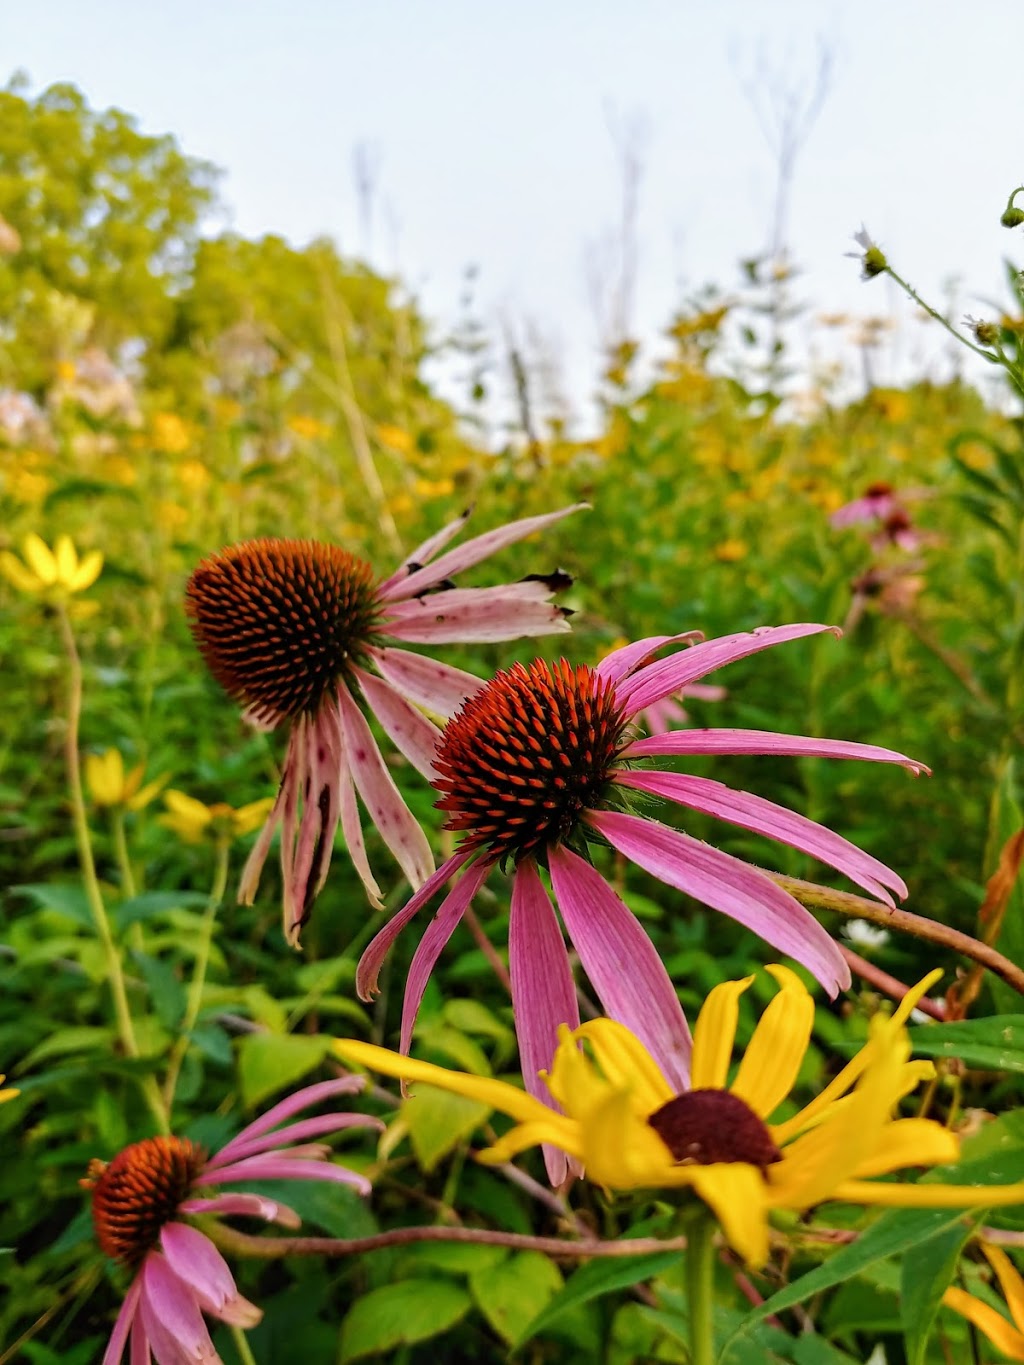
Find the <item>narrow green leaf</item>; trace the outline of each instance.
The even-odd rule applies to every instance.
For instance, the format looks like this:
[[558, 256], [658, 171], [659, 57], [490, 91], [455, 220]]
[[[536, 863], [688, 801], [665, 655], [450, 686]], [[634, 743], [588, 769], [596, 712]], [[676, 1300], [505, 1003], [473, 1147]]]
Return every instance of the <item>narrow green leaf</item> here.
[[907, 1365], [924, 1365], [927, 1343], [942, 1297], [954, 1274], [962, 1248], [971, 1235], [976, 1221], [964, 1219], [916, 1247], [909, 1249], [902, 1261], [900, 1306], [906, 1345]]
[[1003, 1071], [1024, 1072], [1024, 1014], [997, 1016], [922, 1027], [908, 1030], [914, 1055], [957, 1059], [974, 1068]]
[[153, 1009], [161, 1024], [169, 1030], [176, 1030], [184, 1014], [186, 1003], [185, 990], [172, 967], [159, 959], [141, 952], [133, 952], [132, 958], [142, 975], [148, 988]]

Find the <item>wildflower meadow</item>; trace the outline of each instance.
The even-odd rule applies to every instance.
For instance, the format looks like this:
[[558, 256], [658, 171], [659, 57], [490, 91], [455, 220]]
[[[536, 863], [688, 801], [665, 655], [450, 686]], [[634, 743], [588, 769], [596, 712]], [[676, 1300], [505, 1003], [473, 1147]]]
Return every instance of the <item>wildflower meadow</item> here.
[[[496, 434], [481, 418], [489, 371], [473, 327], [440, 339], [405, 287], [320, 240], [303, 247], [204, 228], [218, 192], [216, 170], [64, 85], [33, 95], [15, 82], [0, 93], [0, 625], [6, 696], [0, 714], [0, 1362], [552, 1361], [918, 1365], [1024, 1359], [1024, 803], [1020, 756], [1024, 727], [1024, 187], [990, 210], [1006, 229], [1005, 296], [982, 318], [947, 317], [861, 227], [848, 266], [863, 273], [864, 317], [798, 315], [804, 331], [838, 342], [843, 364], [793, 378], [786, 262], [752, 262], [736, 289], [709, 289], [670, 318], [657, 357], [623, 337], [596, 378], [600, 430], [584, 439], [519, 386], [522, 420]], [[987, 380], [870, 382], [885, 328], [870, 315], [879, 278], [908, 295]], [[440, 396], [437, 360], [465, 377], [465, 401]]]

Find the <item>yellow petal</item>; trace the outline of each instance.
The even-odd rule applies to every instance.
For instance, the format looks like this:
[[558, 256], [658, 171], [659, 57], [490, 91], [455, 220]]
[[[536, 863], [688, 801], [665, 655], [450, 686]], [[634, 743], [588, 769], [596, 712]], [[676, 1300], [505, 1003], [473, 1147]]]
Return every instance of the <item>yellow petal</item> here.
[[660, 1069], [643, 1044], [630, 1029], [613, 1019], [601, 1018], [585, 1023], [575, 1030], [575, 1038], [589, 1041], [596, 1062], [604, 1078], [618, 1089], [629, 1089], [635, 1101], [635, 1108], [646, 1117], [673, 1098], [675, 1093], [662, 1074]]
[[1013, 1361], [1024, 1361], [1024, 1335], [993, 1308], [979, 1299], [956, 1287], [950, 1287], [944, 1292], [942, 1303], [957, 1312], [980, 1330], [996, 1348]]
[[104, 560], [102, 553], [96, 549], [86, 555], [68, 581], [68, 586], [72, 592], [82, 592], [89, 588], [98, 578], [103, 566]]
[[793, 971], [781, 966], [770, 966], [766, 969], [778, 982], [780, 989], [764, 1011], [741, 1061], [731, 1092], [745, 1101], [760, 1117], [767, 1119], [792, 1089], [809, 1044], [814, 1018], [814, 1002], [809, 992]]
[[476, 1153], [477, 1160], [488, 1165], [504, 1164], [525, 1151], [546, 1142], [557, 1147], [568, 1155], [582, 1160], [583, 1152], [579, 1125], [569, 1123], [556, 1110], [548, 1109], [546, 1118], [518, 1124], [489, 1147]]
[[88, 788], [95, 802], [99, 805], [111, 806], [119, 804], [123, 799], [125, 788], [125, 782], [122, 757], [119, 749], [111, 748], [100, 755], [88, 754], [85, 759], [85, 775]]
[[638, 1115], [628, 1091], [609, 1091], [605, 1091], [598, 1103], [578, 1126], [583, 1145], [582, 1158], [588, 1179], [610, 1189], [656, 1188], [670, 1181], [674, 1171], [681, 1169], [674, 1161], [668, 1148], [642, 1115]]
[[982, 1242], [981, 1249], [995, 1271], [1012, 1317], [1018, 1328], [1024, 1327], [1024, 1280], [1006, 1253], [999, 1247]]
[[941, 1184], [937, 1182], [923, 1182], [912, 1184], [867, 1181], [852, 1179], [838, 1183], [831, 1197], [838, 1200], [882, 1207], [935, 1208], [957, 1208], [970, 1209], [1004, 1207], [1024, 1204], [1024, 1183], [986, 1186]]
[[31, 533], [23, 541], [23, 551], [26, 561], [43, 586], [52, 586], [57, 580], [57, 564], [51, 551], [37, 534]]
[[0, 551], [0, 571], [16, 589], [24, 593], [35, 594], [41, 591], [46, 585], [23, 564], [24, 563], [8, 550]]
[[721, 983], [710, 992], [700, 1012], [694, 1029], [691, 1065], [691, 1089], [725, 1088], [735, 1038], [739, 998], [755, 979], [752, 975], [740, 980]]
[[877, 1149], [871, 1156], [857, 1166], [853, 1174], [858, 1179], [885, 1174], [910, 1166], [942, 1165], [957, 1161], [960, 1155], [960, 1141], [955, 1135], [934, 1120], [911, 1118], [891, 1122], [885, 1126]]
[[713, 1211], [729, 1244], [741, 1255], [746, 1263], [756, 1269], [768, 1259], [768, 1222], [765, 1180], [758, 1168], [745, 1163], [717, 1163], [710, 1165], [693, 1167], [692, 1187]]
[[56, 543], [55, 556], [57, 582], [70, 588], [78, 569], [78, 558], [73, 544], [69, 536], [61, 533]]
[[240, 836], [259, 828], [264, 822], [274, 803], [274, 798], [268, 797], [246, 805], [233, 811], [232, 824], [233, 831], [236, 836]]
[[170, 774], [162, 774], [141, 788], [131, 796], [127, 803], [128, 807], [133, 811], [139, 811], [149, 804], [163, 788], [169, 779]]
[[401, 1055], [378, 1046], [351, 1039], [336, 1039], [332, 1045], [333, 1052], [344, 1061], [406, 1081], [419, 1081], [481, 1102], [520, 1121], [546, 1122], [549, 1117], [560, 1118], [568, 1125], [569, 1121], [519, 1088], [501, 1080], [454, 1071]]

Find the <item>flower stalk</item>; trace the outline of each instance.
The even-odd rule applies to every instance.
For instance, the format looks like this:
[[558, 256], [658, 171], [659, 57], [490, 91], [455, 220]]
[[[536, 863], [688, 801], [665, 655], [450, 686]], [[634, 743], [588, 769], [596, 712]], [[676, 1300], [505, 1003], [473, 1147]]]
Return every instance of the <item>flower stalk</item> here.
[[689, 1316], [690, 1350], [691, 1365], [713, 1365], [715, 1361], [712, 1317], [715, 1223], [702, 1209], [696, 1213], [689, 1225], [689, 1233], [685, 1264], [686, 1282]]

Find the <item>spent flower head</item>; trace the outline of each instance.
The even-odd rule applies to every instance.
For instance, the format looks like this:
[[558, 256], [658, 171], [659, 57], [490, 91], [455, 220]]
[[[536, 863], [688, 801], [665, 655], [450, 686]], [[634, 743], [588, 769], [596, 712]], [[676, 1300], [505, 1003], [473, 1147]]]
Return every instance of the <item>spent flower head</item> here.
[[[451, 879], [455, 880], [414, 954], [406, 984], [399, 1047], [408, 1052], [422, 994], [441, 951], [493, 868], [509, 865], [514, 870], [508, 940], [512, 997], [524, 1076], [533, 1093], [542, 1093], [537, 1073], [549, 1065], [561, 1024], [579, 1024], [576, 991], [566, 946], [540, 871], [546, 866], [564, 928], [604, 1009], [635, 1032], [679, 1089], [688, 1081], [690, 1038], [678, 999], [661, 959], [637, 919], [590, 860], [590, 844], [605, 844], [657, 879], [736, 920], [807, 967], [832, 995], [849, 985], [850, 971], [838, 947], [814, 916], [760, 869], [635, 810], [664, 800], [788, 844], [833, 867], [888, 906], [907, 889], [896, 872], [829, 829], [763, 798], [704, 777], [647, 766], [648, 761], [690, 755], [802, 755], [865, 759], [926, 771], [921, 763], [879, 746], [739, 729], [676, 730], [639, 739], [634, 724], [638, 714], [726, 664], [831, 627], [802, 623], [692, 643], [699, 635], [647, 638], [613, 652], [595, 667], [538, 661], [504, 670], [466, 702], [444, 731], [434, 782], [449, 829], [461, 834], [461, 846], [372, 940], [357, 967], [357, 992], [371, 999], [383, 960], [402, 929]], [[652, 658], [662, 647], [682, 641], [692, 646], [663, 659]]]
[[783, 966], [768, 967], [780, 990], [766, 1007], [731, 1083], [728, 1079], [736, 1032], [739, 998], [755, 978], [726, 982], [711, 991], [695, 1024], [691, 1086], [681, 1088], [634, 1033], [613, 1019], [599, 1018], [571, 1030], [563, 1024], [553, 1062], [539, 1079], [558, 1109], [504, 1081], [452, 1071], [361, 1042], [339, 1039], [333, 1049], [345, 1062], [471, 1098], [513, 1118], [516, 1126], [478, 1156], [485, 1163], [501, 1164], [542, 1143], [560, 1151], [595, 1183], [611, 1190], [688, 1189], [712, 1210], [726, 1239], [752, 1267], [768, 1259], [770, 1214], [777, 1209], [805, 1212], [828, 1198], [864, 1205], [967, 1208], [1024, 1203], [1024, 1186], [968, 1186], [892, 1183], [876, 1179], [908, 1166], [932, 1166], [958, 1159], [958, 1138], [936, 1121], [896, 1116], [900, 1101], [935, 1071], [931, 1061], [912, 1062], [904, 1022], [919, 998], [942, 973], [933, 972], [908, 993], [892, 1017], [873, 1019], [868, 1042], [824, 1089], [793, 1116], [772, 1121], [794, 1085], [811, 1042], [814, 1002], [798, 977]]
[[227, 1264], [212, 1240], [187, 1220], [194, 1215], [242, 1215], [297, 1229], [301, 1220], [289, 1206], [261, 1194], [221, 1191], [221, 1187], [265, 1180], [321, 1180], [347, 1185], [366, 1195], [370, 1188], [365, 1178], [330, 1160], [331, 1149], [318, 1138], [352, 1127], [381, 1127], [378, 1120], [360, 1114], [332, 1112], [276, 1127], [296, 1113], [361, 1088], [360, 1078], [344, 1077], [303, 1088], [251, 1123], [212, 1157], [191, 1141], [171, 1136], [150, 1137], [125, 1148], [108, 1163], [93, 1160], [83, 1183], [90, 1191], [95, 1235], [103, 1252], [134, 1275], [103, 1357], [103, 1365], [118, 1365], [130, 1337], [131, 1362], [155, 1360], [161, 1365], [178, 1365], [189, 1360], [214, 1365], [220, 1362], [203, 1319], [204, 1313], [237, 1327], [250, 1328], [262, 1318], [261, 1310], [239, 1293]]
[[103, 567], [103, 554], [97, 550], [90, 551], [81, 560], [69, 536], [61, 533], [52, 550], [36, 533], [31, 533], [22, 541], [22, 560], [8, 550], [0, 551], [0, 573], [19, 591], [51, 601], [63, 601], [92, 587]]
[[290, 733], [279, 792], [241, 878], [239, 899], [253, 901], [275, 829], [283, 823], [281, 851], [285, 935], [295, 945], [328, 872], [337, 827], [340, 822], [350, 857], [373, 905], [383, 903], [367, 857], [356, 799], [358, 795], [413, 888], [423, 885], [435, 868], [427, 838], [398, 791], [366, 719], [372, 712], [393, 744], [417, 770], [431, 780], [440, 730], [425, 712], [446, 720], [483, 683], [480, 678], [394, 643], [493, 642], [566, 631], [569, 612], [551, 603], [553, 593], [572, 583], [567, 574], [531, 575], [517, 582], [486, 588], [456, 588], [453, 576], [579, 509], [582, 504], [507, 524], [441, 553], [464, 527], [468, 512], [425, 541], [389, 576], [379, 581], [369, 563], [344, 549], [310, 540], [261, 539], [238, 544], [200, 562], [186, 588], [186, 608], [195, 640], [211, 672], [255, 723], [271, 729], [287, 724]]

